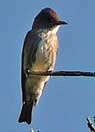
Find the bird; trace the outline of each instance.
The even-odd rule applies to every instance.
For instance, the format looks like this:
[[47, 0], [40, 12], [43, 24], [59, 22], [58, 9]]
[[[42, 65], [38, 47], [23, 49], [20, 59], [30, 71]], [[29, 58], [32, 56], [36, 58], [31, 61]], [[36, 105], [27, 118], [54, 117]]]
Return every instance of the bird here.
[[33, 72], [42, 71], [44, 72], [51, 71], [53, 72], [55, 66], [58, 48], [58, 38], [57, 33], [59, 29], [60, 26], [68, 23], [64, 21], [61, 21], [58, 15], [53, 9], [49, 8], [43, 8], [34, 19], [33, 26], [32, 24], [32, 29], [27, 33], [25, 38], [23, 47], [22, 52], [21, 72], [21, 76], [22, 92], [22, 108], [18, 122], [20, 123], [25, 122], [28, 124], [31, 124], [32, 120], [32, 115], [34, 107], [38, 104], [39, 101], [45, 87], [50, 77], [50, 76], [33, 75], [29, 76], [29, 73]]

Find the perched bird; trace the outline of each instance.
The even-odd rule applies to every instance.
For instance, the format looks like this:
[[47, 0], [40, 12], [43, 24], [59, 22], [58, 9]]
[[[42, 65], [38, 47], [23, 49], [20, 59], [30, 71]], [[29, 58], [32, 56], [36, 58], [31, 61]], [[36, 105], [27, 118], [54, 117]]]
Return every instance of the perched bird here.
[[23, 104], [21, 113], [19, 118], [19, 122], [26, 122], [29, 124], [31, 123], [32, 117], [32, 112], [34, 107], [39, 101], [41, 95], [46, 84], [50, 77], [50, 76], [32, 75], [30, 78], [27, 73], [34, 71], [53, 71], [54, 69], [58, 47], [58, 39], [56, 34], [60, 26], [60, 25], [64, 25], [68, 23], [65, 22], [60, 20], [59, 16], [57, 14], [53, 9], [49, 8], [44, 8], [46, 9], [41, 10], [41, 12], [35, 17], [32, 28], [27, 34], [25, 39], [22, 54], [22, 68], [21, 72], [22, 90], [22, 98]]

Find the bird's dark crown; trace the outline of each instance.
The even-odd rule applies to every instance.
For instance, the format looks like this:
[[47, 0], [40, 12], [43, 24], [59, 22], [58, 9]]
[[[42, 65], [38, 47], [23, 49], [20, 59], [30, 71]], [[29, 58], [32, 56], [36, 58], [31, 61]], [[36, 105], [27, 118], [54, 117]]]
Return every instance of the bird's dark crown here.
[[52, 28], [52, 27], [57, 25], [57, 21], [58, 23], [60, 21], [59, 17], [55, 11], [53, 9], [49, 8], [44, 8], [46, 9], [42, 9], [40, 13], [36, 16], [33, 24], [33, 29], [34, 27], [37, 28], [35, 27], [40, 28], [40, 27], [43, 28]]
[[59, 21], [60, 20], [58, 15], [57, 14], [53, 9], [49, 8], [46, 8], [42, 10], [38, 15], [42, 16], [40, 15], [42, 15], [55, 20], [55, 21]]

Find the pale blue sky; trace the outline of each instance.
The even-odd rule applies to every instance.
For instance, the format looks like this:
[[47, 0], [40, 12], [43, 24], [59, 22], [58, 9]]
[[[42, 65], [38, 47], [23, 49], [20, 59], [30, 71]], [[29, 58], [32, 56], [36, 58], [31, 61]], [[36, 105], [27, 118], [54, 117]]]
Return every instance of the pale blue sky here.
[[39, 1], [35, 0], [36, 1], [28, 0], [10, 0], [6, 1], [2, 0], [0, 2], [0, 47], [0, 75], [1, 73], [0, 80], [0, 87], [1, 85], [0, 92], [0, 131], [7, 132], [29, 132], [32, 127], [36, 130], [40, 130], [40, 132], [85, 132], [89, 131], [87, 127], [86, 120], [87, 116], [93, 117], [95, 113], [95, 78], [73, 77], [55, 77], [51, 78], [44, 92], [38, 105], [35, 109], [33, 115], [33, 122], [30, 126], [26, 124], [20, 124], [17, 122], [21, 109], [21, 93], [20, 74], [21, 58], [21, 54], [24, 38], [27, 31], [31, 29], [33, 20], [36, 15], [42, 8], [49, 7], [53, 8], [60, 16], [60, 18], [68, 22], [68, 25], [61, 27], [58, 34], [60, 43], [56, 66], [56, 70], [74, 70], [91, 71], [95, 71], [95, 10], [95, 0], [57, 0], [53, 1], [47, 0], [49, 1], [43, 0]]

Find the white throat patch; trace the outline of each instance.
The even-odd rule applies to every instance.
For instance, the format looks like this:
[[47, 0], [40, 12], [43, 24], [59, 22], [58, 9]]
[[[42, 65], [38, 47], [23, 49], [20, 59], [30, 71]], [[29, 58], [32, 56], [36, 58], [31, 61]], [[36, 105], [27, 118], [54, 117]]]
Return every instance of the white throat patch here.
[[56, 34], [59, 29], [60, 25], [59, 25], [55, 27], [50, 31], [55, 34]]

